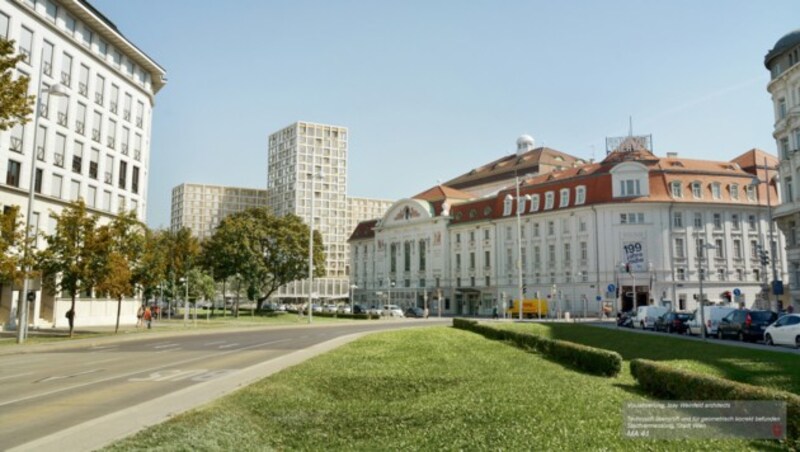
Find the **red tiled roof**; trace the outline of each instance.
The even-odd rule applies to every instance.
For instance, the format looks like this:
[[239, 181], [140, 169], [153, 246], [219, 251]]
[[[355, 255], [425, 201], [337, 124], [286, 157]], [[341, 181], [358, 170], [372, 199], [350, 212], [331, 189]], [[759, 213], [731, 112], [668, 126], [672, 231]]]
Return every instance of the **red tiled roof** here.
[[374, 238], [375, 235], [374, 228], [377, 224], [379, 220], [377, 218], [372, 220], [363, 221], [358, 224], [348, 240], [349, 241], [365, 239]]
[[448, 199], [461, 199], [465, 200], [475, 198], [472, 194], [443, 185], [437, 185], [423, 192], [413, 196], [414, 199], [418, 199], [430, 202]]

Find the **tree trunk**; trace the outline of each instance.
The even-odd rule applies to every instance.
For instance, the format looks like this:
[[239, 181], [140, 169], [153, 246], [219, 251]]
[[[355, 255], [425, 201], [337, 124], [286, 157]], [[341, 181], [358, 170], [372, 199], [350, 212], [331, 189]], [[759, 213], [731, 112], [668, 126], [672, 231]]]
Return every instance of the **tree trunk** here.
[[115, 334], [117, 334], [119, 329], [121, 313], [122, 296], [118, 296], [118, 308], [117, 312], [116, 321]]
[[235, 307], [234, 314], [235, 318], [239, 318], [239, 308], [241, 285], [241, 280], [238, 281], [237, 289]]
[[74, 289], [71, 293], [71, 307], [70, 309], [71, 315], [68, 315], [69, 329], [69, 337], [71, 338], [73, 337], [74, 327], [75, 312], [76, 300], [76, 292]]
[[223, 289], [222, 293], [223, 297], [223, 307], [222, 305], [223, 311], [223, 318], [226, 317], [227, 304], [226, 303], [226, 289], [227, 277], [223, 279]]

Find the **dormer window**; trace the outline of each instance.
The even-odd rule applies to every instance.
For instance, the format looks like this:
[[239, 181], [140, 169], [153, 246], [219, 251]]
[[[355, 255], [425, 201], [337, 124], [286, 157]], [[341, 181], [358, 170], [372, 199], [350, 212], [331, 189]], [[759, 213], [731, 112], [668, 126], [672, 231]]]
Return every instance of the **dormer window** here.
[[671, 189], [672, 197], [675, 198], [682, 198], [682, 185], [680, 181], [673, 181], [670, 185]]
[[739, 188], [738, 184], [732, 184], [729, 186], [729, 190], [731, 199], [736, 200], [740, 199], [739, 198]]
[[696, 181], [692, 183], [692, 193], [693, 197], [697, 199], [701, 199], [702, 197], [702, 186], [701, 182], [697, 181]]
[[554, 204], [554, 192], [552, 191], [548, 191], [545, 195], [545, 205], [544, 210], [549, 210], [553, 208]]
[[503, 215], [506, 216], [510, 215], [512, 210], [513, 202], [513, 197], [509, 194], [508, 193], [504, 199]]
[[610, 170], [612, 177], [613, 196], [616, 198], [623, 197], [627, 198], [634, 197], [649, 196], [649, 184], [648, 167], [639, 162], [627, 161], [619, 164]]
[[585, 203], [586, 195], [586, 187], [584, 186], [579, 186], [574, 190], [576, 190], [575, 201], [575, 205], [582, 205]]
[[754, 186], [752, 185], [747, 185], [746, 188], [747, 195], [748, 201], [753, 202], [757, 201], [756, 200], [756, 191]]
[[569, 196], [570, 190], [568, 189], [561, 189], [560, 192], [560, 202], [559, 207], [567, 207], [569, 204]]
[[716, 182], [711, 184], [712, 198], [717, 200], [722, 198], [721, 197], [721, 184]]
[[531, 199], [531, 200], [530, 212], [537, 212], [539, 209], [540, 199], [540, 195], [538, 194], [534, 194]]
[[531, 199], [529, 195], [527, 195], [523, 197], [522, 196], [518, 198], [517, 207], [517, 212], [521, 213], [525, 211], [526, 200], [527, 200]]
[[640, 181], [637, 179], [627, 179], [620, 181], [620, 190], [621, 196], [638, 196], [641, 194]]

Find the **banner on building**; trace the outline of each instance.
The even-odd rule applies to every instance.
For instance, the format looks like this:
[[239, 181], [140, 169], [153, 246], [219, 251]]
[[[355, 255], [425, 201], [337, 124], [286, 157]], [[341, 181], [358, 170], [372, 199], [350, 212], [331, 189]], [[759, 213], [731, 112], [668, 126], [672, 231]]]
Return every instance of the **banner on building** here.
[[643, 272], [648, 271], [645, 234], [625, 234], [622, 238], [622, 246], [623, 250], [622, 257], [623, 263], [629, 264], [631, 272]]

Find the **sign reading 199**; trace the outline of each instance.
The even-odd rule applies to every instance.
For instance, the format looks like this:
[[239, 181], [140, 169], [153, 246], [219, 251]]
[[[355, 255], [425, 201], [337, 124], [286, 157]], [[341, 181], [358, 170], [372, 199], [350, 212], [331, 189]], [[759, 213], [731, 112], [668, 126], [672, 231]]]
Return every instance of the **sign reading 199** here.
[[636, 242], [626, 245], [624, 245], [625, 252], [629, 254], [642, 251], [642, 246], [640, 242]]

